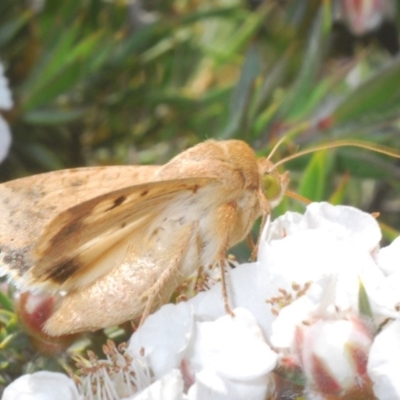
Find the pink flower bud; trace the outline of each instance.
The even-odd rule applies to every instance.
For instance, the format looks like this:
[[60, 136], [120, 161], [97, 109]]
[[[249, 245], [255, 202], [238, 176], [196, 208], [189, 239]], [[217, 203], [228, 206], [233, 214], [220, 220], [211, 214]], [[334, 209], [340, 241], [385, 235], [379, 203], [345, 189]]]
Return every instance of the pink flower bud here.
[[47, 355], [53, 355], [59, 353], [69, 346], [78, 335], [66, 335], [58, 337], [52, 337], [43, 331], [43, 326], [47, 319], [50, 317], [54, 310], [56, 299], [52, 296], [41, 294], [33, 294], [29, 292], [23, 292], [18, 295], [15, 300], [15, 310], [20, 322], [30, 337], [32, 345], [40, 352]]
[[348, 320], [325, 321], [321, 320], [309, 326], [297, 327], [295, 350], [298, 356], [306, 378], [308, 387], [317, 392], [334, 395], [338, 394], [343, 395], [351, 391], [366, 387], [367, 382], [366, 369], [369, 351], [373, 338], [371, 332], [361, 320], [353, 318]]
[[390, 0], [339, 0], [339, 11], [342, 18], [352, 33], [359, 36], [376, 29], [379, 27], [385, 18], [391, 17], [392, 12], [394, 12], [394, 3]]

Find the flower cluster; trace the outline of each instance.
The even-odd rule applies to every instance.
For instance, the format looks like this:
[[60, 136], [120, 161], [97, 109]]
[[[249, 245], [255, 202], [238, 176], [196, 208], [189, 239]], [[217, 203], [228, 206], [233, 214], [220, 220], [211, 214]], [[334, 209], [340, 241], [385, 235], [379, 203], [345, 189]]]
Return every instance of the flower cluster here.
[[[374, 217], [351, 207], [335, 206], [325, 203], [312, 203], [303, 215], [289, 212], [268, 225], [261, 238], [257, 262], [240, 265], [228, 273], [229, 298], [234, 308], [235, 318], [226, 315], [219, 283], [188, 301], [164, 306], [148, 318], [132, 336], [127, 347], [119, 352], [109, 344], [106, 361], [89, 360], [85, 369], [88, 377], [80, 381], [93, 383], [80, 385], [80, 394], [71, 388], [72, 380], [43, 372], [19, 378], [5, 390], [3, 400], [18, 399], [18, 393], [32, 393], [30, 399], [55, 398], [62, 392], [65, 399], [119, 398], [130, 399], [265, 399], [296, 395], [311, 399], [357, 398], [400, 399], [400, 291], [400, 270], [397, 263], [400, 258], [400, 239], [395, 240], [390, 246], [380, 249], [381, 232]], [[45, 378], [53, 381], [57, 390], [52, 397], [40, 396], [40, 383]], [[108, 385], [116, 397], [100, 397], [95, 394], [104, 393], [103, 386]], [[50, 386], [42, 385], [49, 392]]]

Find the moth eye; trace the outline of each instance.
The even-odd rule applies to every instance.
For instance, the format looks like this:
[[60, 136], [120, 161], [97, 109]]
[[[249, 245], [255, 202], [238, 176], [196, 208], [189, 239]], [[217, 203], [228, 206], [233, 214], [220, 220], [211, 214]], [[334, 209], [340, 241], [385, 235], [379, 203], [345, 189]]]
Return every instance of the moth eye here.
[[274, 199], [278, 197], [280, 195], [281, 191], [281, 184], [279, 179], [276, 175], [267, 174], [263, 176], [263, 186], [264, 192], [267, 198], [270, 199]]

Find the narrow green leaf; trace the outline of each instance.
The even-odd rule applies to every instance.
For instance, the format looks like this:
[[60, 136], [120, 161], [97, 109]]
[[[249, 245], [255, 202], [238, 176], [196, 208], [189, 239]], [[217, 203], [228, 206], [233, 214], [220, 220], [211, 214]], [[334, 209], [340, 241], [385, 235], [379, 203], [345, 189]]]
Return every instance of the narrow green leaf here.
[[18, 333], [13, 333], [9, 335], [0, 343], [0, 349], [2, 349], [2, 350], [9, 346], [12, 341], [17, 337]]
[[38, 165], [47, 170], [53, 170], [62, 169], [63, 165], [58, 157], [51, 151], [47, 148], [41, 144], [34, 142], [36, 143], [30, 143], [23, 146], [19, 147], [19, 152], [21, 152], [25, 161], [34, 163]]
[[23, 105], [25, 112], [44, 105], [52, 101], [58, 96], [72, 89], [73, 85], [77, 83], [80, 79], [81, 66], [78, 62], [66, 68], [62, 71], [49, 82], [48, 82], [36, 92], [33, 92], [31, 96], [27, 99]]
[[301, 195], [314, 201], [320, 201], [324, 200], [326, 190], [328, 173], [331, 156], [327, 150], [317, 152], [313, 155], [304, 172], [300, 181], [298, 192]]
[[221, 65], [229, 60], [243, 48], [255, 34], [259, 28], [265, 21], [266, 17], [273, 7], [270, 3], [269, 5], [264, 5], [259, 8], [257, 13], [249, 13], [245, 19], [243, 24], [234, 32], [229, 41], [223, 43], [215, 53], [215, 60], [217, 64]]
[[400, 58], [396, 58], [390, 64], [379, 70], [369, 79], [362, 84], [356, 89], [350, 92], [348, 96], [340, 103], [332, 114], [333, 119], [338, 124], [366, 116], [370, 118], [371, 114], [379, 117], [379, 114], [394, 105], [400, 110]]
[[32, 96], [50, 81], [59, 73], [61, 69], [65, 68], [66, 61], [75, 41], [76, 41], [80, 28], [80, 23], [75, 23], [67, 30], [61, 32], [53, 48], [46, 51], [40, 59], [35, 68], [24, 85], [23, 89], [26, 97], [29, 98]]
[[330, 195], [328, 202], [335, 205], [339, 205], [343, 203], [345, 197], [346, 189], [348, 185], [350, 176], [348, 175], [350, 174], [345, 174], [342, 178], [339, 184], [332, 195]]
[[394, 228], [380, 221], [379, 220], [379, 225], [381, 229], [383, 236], [387, 241], [391, 242], [395, 240], [396, 238], [400, 236], [400, 232]]
[[360, 278], [359, 280], [358, 302], [358, 306], [359, 314], [362, 316], [367, 318], [372, 321], [373, 317], [373, 315], [371, 307], [369, 300], [368, 295], [362, 282]]
[[312, 107], [308, 104], [315, 87], [315, 82], [317, 74], [318, 74], [321, 61], [324, 54], [323, 47], [324, 43], [323, 38], [323, 14], [321, 11], [317, 17], [310, 33], [306, 51], [302, 59], [303, 61], [295, 83], [289, 94], [287, 95], [287, 99], [283, 105], [283, 111], [287, 116], [287, 118], [297, 118], [304, 113], [303, 109]]
[[287, 51], [285, 55], [278, 60], [267, 72], [265, 76], [264, 80], [256, 94], [252, 107], [254, 110], [254, 116], [260, 112], [264, 112], [262, 110], [265, 106], [267, 100], [270, 99], [274, 91], [278, 87], [283, 83], [284, 76], [287, 71], [288, 62], [291, 52]]
[[47, 109], [43, 109], [41, 110], [36, 110], [25, 113], [22, 117], [23, 121], [31, 124], [38, 125], [53, 125], [64, 124], [72, 122], [77, 120], [83, 116], [86, 111], [85, 109], [77, 110], [69, 110]]
[[5, 45], [12, 40], [19, 31], [20, 31], [33, 15], [32, 11], [26, 11], [12, 20], [4, 23], [0, 27], [0, 48]]
[[257, 46], [252, 45], [248, 51], [245, 60], [238, 83], [234, 90], [231, 103], [229, 121], [227, 126], [221, 135], [224, 139], [232, 137], [237, 133], [241, 125], [246, 112], [255, 79], [257, 78], [261, 69], [261, 62]]
[[5, 310], [12, 311], [13, 309], [13, 304], [10, 298], [1, 290], [0, 291], [0, 308], [1, 308]]
[[353, 177], [372, 179], [391, 179], [400, 180], [400, 173], [393, 165], [394, 161], [393, 159], [373, 153], [371, 151], [360, 149], [341, 148], [336, 151], [337, 157], [337, 169], [343, 173], [348, 172]]
[[104, 35], [100, 32], [96, 32], [86, 37], [74, 46], [68, 54], [65, 59], [65, 63], [72, 63], [81, 58], [90, 58], [91, 54], [96, 50], [100, 43], [105, 40]]

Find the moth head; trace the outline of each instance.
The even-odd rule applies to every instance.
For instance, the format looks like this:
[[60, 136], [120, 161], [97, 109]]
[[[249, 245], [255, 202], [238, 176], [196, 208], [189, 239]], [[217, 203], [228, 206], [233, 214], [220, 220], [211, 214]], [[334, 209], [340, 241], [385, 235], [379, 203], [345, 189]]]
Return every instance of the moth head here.
[[275, 168], [273, 163], [268, 159], [260, 159], [261, 179], [263, 192], [266, 198], [272, 207], [274, 207], [279, 204], [283, 197], [286, 191], [287, 187], [289, 183], [289, 172], [287, 171], [281, 174]]

